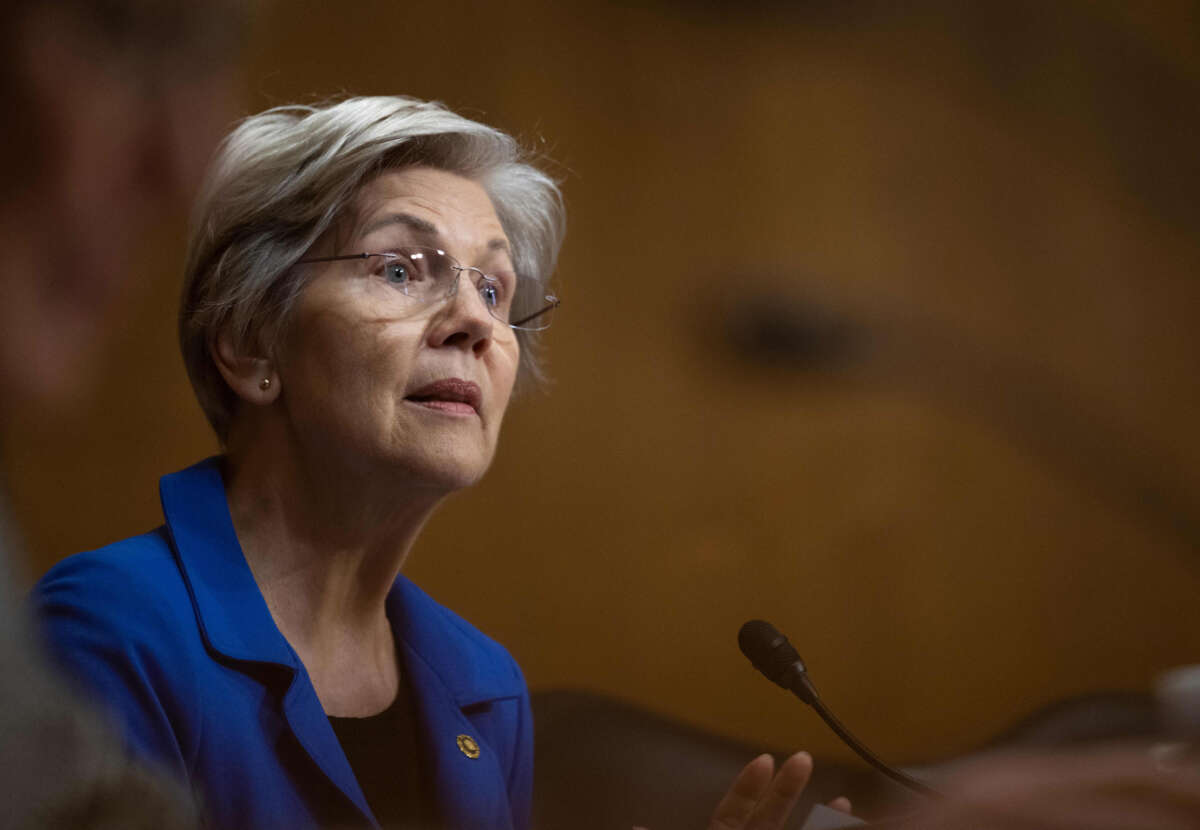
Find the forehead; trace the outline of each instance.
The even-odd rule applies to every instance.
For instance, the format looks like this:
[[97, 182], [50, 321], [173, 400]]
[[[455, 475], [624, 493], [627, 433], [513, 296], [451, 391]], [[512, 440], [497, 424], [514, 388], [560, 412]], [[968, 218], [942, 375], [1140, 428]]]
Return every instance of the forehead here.
[[[389, 229], [425, 230], [428, 235], [442, 237], [445, 241], [473, 245], [486, 245], [496, 239], [507, 241], [490, 197], [479, 182], [454, 173], [427, 167], [412, 167], [384, 171], [366, 183], [360, 190], [355, 202], [356, 236], [361, 238], [378, 234]], [[398, 221], [398, 217], [408, 217], [419, 221]]]

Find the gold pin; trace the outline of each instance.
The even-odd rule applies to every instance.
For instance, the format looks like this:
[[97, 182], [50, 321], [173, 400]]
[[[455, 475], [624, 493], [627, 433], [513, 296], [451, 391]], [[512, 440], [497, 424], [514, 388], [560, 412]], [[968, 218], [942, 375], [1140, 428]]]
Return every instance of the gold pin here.
[[457, 736], [456, 742], [458, 747], [463, 754], [470, 759], [474, 760], [480, 758], [480, 749], [478, 744], [475, 739], [468, 735], [461, 734]]

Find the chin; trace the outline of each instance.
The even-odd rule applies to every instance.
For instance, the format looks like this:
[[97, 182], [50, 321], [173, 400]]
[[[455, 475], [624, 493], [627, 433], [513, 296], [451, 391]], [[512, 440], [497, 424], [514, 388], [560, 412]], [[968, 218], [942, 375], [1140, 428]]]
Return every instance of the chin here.
[[464, 489], [478, 483], [486, 473], [491, 463], [491, 454], [460, 452], [429, 454], [415, 459], [408, 454], [399, 465], [399, 471], [407, 483], [421, 482], [431, 489], [441, 490], [448, 493]]

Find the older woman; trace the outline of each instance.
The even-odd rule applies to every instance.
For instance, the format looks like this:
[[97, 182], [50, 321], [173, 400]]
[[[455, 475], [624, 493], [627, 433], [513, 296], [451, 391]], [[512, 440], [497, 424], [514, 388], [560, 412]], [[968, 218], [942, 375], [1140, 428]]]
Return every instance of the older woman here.
[[[225, 453], [162, 479], [160, 489], [166, 525], [150, 533], [64, 560], [39, 583], [35, 600], [53, 649], [69, 670], [114, 711], [133, 750], [168, 766], [200, 792], [215, 826], [261, 828], [386, 823], [478, 828], [527, 828], [532, 780], [532, 728], [528, 694], [520, 671], [507, 652], [398, 574], [425, 520], [447, 495], [480, 479], [492, 459], [514, 381], [537, 376], [533, 334], [549, 325], [557, 300], [546, 290], [564, 232], [561, 199], [553, 180], [526, 163], [510, 137], [431, 104], [403, 98], [360, 98], [322, 108], [286, 107], [245, 120], [226, 140], [199, 202], [180, 315], [181, 346], [190, 378]], [[807, 776], [807, 759], [800, 756], [771, 781], [770, 765], [761, 759], [749, 767], [721, 808], [742, 820], [785, 812]]]

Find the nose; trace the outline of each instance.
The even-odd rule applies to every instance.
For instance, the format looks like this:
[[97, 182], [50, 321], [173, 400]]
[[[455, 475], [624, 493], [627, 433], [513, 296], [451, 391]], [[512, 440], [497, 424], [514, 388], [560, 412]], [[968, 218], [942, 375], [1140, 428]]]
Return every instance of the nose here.
[[470, 269], [463, 269], [459, 274], [448, 298], [434, 316], [429, 332], [429, 343], [436, 347], [460, 348], [481, 356], [491, 346], [497, 327], [501, 325], [490, 313], [475, 284], [475, 272]]

